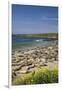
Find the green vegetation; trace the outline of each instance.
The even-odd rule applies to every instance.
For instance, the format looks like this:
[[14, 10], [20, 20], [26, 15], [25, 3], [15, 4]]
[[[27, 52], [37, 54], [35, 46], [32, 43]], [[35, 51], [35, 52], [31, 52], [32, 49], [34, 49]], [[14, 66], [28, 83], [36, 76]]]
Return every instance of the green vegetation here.
[[12, 83], [12, 85], [22, 85], [35, 84], [39, 84], [52, 83], [58, 83], [58, 71], [57, 67], [51, 70], [47, 68], [43, 68], [45, 67], [41, 68], [38, 68], [37, 70], [30, 73], [28, 73], [22, 76], [23, 77], [20, 76], [15, 79], [14, 80]]
[[32, 46], [32, 44], [16, 44], [12, 46], [14, 48], [24, 46]]
[[16, 36], [20, 36], [33, 37], [38, 37], [45, 38], [58, 39], [58, 33], [43, 33], [41, 34], [15, 34]]

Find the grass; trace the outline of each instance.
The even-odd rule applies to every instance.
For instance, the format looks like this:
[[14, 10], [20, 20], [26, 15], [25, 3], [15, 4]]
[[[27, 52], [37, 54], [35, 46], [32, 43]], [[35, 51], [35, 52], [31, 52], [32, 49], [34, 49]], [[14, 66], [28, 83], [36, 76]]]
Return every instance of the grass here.
[[27, 74], [23, 75], [22, 77], [20, 76], [15, 79], [14, 80], [12, 83], [12, 85], [23, 85], [36, 84], [41, 84], [54, 83], [58, 83], [58, 70], [59, 69], [55, 68], [52, 70], [51, 70], [47, 68], [41, 68], [37, 69], [37, 70]]
[[33, 37], [37, 37], [40, 38], [38, 37], [43, 38], [49, 38], [54, 39], [58, 39], [58, 33], [40, 33], [38, 34], [15, 34], [16, 36], [20, 36]]
[[32, 46], [32, 44], [16, 44], [12, 46], [14, 48], [24, 46]]

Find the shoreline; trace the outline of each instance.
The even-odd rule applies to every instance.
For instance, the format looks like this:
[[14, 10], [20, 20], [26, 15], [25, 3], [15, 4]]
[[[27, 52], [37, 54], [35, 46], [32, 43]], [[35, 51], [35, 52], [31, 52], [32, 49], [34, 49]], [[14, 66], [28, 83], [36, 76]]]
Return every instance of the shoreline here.
[[37, 47], [46, 47], [50, 46], [55, 45], [59, 42], [55, 40], [52, 44], [51, 42], [51, 45], [47, 44], [48, 45], [41, 45], [41, 43], [37, 44], [36, 42], [36, 47], [34, 43], [34, 45], [31, 44], [30, 46], [29, 44], [26, 46], [22, 46], [14, 48], [12, 46], [12, 51], [14, 51], [18, 50], [16, 51], [20, 50], [29, 49]]

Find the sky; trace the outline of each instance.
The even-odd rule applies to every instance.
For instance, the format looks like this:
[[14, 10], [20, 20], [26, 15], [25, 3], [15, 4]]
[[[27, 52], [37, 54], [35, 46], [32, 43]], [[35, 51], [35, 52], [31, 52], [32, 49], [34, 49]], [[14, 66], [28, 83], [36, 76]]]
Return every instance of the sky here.
[[26, 5], [12, 4], [12, 33], [15, 34], [32, 34], [37, 33], [35, 34], [40, 33], [53, 33], [58, 32], [58, 7], [54, 7], [44, 6], [38, 6]]

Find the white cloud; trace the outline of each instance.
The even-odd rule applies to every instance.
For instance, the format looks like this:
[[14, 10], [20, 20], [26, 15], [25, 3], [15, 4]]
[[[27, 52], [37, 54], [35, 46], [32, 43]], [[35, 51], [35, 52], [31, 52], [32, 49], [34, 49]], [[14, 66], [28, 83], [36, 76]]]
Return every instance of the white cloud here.
[[57, 21], [59, 19], [57, 18], [49, 17], [43, 16], [42, 15], [41, 20], [52, 20]]

